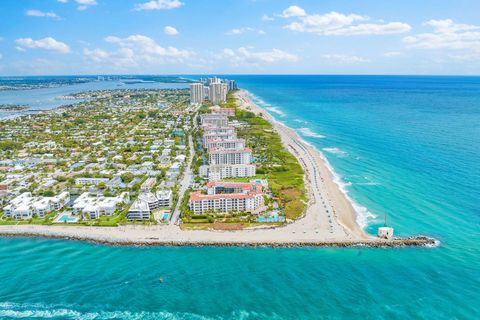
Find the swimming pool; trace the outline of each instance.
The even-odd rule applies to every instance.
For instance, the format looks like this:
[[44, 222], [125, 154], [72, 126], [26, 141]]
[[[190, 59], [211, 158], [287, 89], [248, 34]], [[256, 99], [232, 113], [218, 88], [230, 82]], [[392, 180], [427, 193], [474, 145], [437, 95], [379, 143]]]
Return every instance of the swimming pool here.
[[66, 215], [63, 215], [57, 219], [57, 222], [63, 222], [61, 223], [65, 222], [70, 223], [77, 222], [78, 220], [78, 218], [76, 217], [72, 217], [68, 215], [64, 214]]
[[257, 222], [279, 222], [279, 216], [277, 212], [274, 212], [268, 216], [260, 217], [257, 218]]

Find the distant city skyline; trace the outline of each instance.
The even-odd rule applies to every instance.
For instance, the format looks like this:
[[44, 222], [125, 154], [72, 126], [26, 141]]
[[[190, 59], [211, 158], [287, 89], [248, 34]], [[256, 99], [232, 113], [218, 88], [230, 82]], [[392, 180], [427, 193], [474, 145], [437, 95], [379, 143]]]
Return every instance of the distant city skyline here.
[[0, 12], [0, 76], [34, 75], [137, 74], [393, 74], [480, 75], [480, 2], [473, 0], [426, 0], [422, 1], [406, 0], [381, 1], [377, 0], [354, 1], [258, 0], [217, 1], [213, 0], [127, 0], [123, 1], [107, 0], [3, 0]]

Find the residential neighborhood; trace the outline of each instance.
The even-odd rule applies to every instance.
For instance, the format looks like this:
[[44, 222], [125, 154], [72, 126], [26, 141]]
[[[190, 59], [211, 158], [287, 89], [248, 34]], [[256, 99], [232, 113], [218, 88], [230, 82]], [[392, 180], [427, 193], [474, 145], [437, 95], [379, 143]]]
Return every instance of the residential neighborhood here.
[[62, 223], [97, 225], [117, 225], [121, 223], [161, 223], [169, 220], [172, 207], [178, 198], [178, 182], [183, 173], [189, 151], [187, 147], [193, 124], [194, 107], [189, 104], [189, 92], [185, 89], [150, 90], [146, 89], [121, 89], [84, 92], [70, 96], [58, 97], [65, 100], [82, 98], [86, 101], [50, 111], [31, 114], [2, 121], [0, 128], [0, 223], [39, 223], [43, 224]]
[[236, 118], [236, 109], [226, 101], [237, 88], [235, 81], [216, 78], [207, 78], [191, 84], [189, 89], [134, 89], [96, 90], [57, 97], [63, 100], [84, 101], [49, 111], [35, 113], [4, 120], [0, 129], [0, 187], [1, 223], [70, 224], [105, 226], [134, 223], [152, 224], [192, 222], [197, 223], [228, 220], [232, 215], [241, 216], [243, 222], [258, 222], [258, 216], [274, 208], [275, 218], [272, 222], [284, 221], [278, 214], [278, 206], [269, 188], [267, 179], [257, 176], [257, 161], [245, 136], [239, 137], [237, 131], [247, 129], [249, 124]]

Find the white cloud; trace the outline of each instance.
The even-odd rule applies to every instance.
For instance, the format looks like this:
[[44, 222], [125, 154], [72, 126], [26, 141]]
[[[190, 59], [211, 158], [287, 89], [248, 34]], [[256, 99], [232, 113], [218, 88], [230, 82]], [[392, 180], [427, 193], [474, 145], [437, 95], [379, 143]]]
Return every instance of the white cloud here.
[[97, 4], [96, 0], [75, 0], [75, 1], [79, 6], [76, 8], [81, 11], [85, 10], [89, 7], [92, 6], [97, 5]]
[[344, 14], [333, 11], [325, 14], [315, 14], [309, 15], [301, 8], [294, 6], [295, 8], [290, 7], [283, 11], [281, 16], [285, 18], [297, 17], [298, 21], [291, 22], [283, 28], [298, 32], [316, 33], [322, 35], [327, 35], [331, 36], [336, 35], [343, 36], [366, 35], [379, 35], [403, 33], [410, 31], [411, 27], [407, 23], [397, 22], [362, 23], [370, 19], [368, 17], [356, 14]]
[[383, 55], [383, 56], [388, 57], [394, 57], [403, 55], [403, 53], [401, 52], [396, 51], [393, 51], [389, 52], [385, 52]]
[[370, 60], [365, 58], [359, 57], [354, 55], [336, 54], [326, 54], [322, 55], [322, 58], [340, 64], [350, 64], [363, 63], [370, 62]]
[[293, 5], [284, 10], [283, 11], [281, 15], [281, 16], [285, 18], [294, 17], [301, 17], [306, 16], [306, 13], [304, 9], [298, 6], [294, 5]]
[[60, 17], [55, 13], [53, 12], [45, 12], [38, 10], [31, 9], [33, 10], [28, 10], [24, 13], [28, 16], [39, 17], [58, 18]]
[[181, 50], [174, 47], [163, 47], [158, 44], [152, 39], [143, 35], [133, 35], [123, 38], [113, 36], [109, 36], [104, 39], [107, 43], [116, 44], [119, 48], [113, 51], [108, 51], [99, 48], [91, 50], [89, 49], [84, 49], [84, 56], [86, 60], [98, 63], [108, 64], [118, 69], [126, 69], [130, 67], [135, 67], [149, 65], [156, 65], [168, 62], [171, 63], [182, 62], [196, 53], [188, 50]]
[[267, 15], [268, 14], [263, 14], [261, 18], [262, 21], [273, 21], [274, 19], [274, 18]]
[[480, 51], [480, 26], [464, 24], [457, 24], [451, 19], [446, 19], [444, 20], [430, 20], [424, 23], [424, 25], [433, 29], [432, 33], [422, 33], [410, 36], [404, 37], [402, 41], [412, 48], [435, 49], [463, 49]]
[[0, 52], [0, 59], [4, 58], [3, 57], [3, 56]]
[[244, 27], [240, 28], [235, 28], [226, 32], [225, 34], [228, 35], [238, 35], [250, 32], [255, 32], [258, 34], [262, 35], [266, 34], [265, 31], [261, 30], [262, 29], [257, 29], [249, 27]]
[[235, 28], [225, 33], [228, 35], [237, 35], [242, 34], [248, 32], [254, 31], [254, 29], [250, 27], [244, 27], [240, 28]]
[[180, 7], [185, 3], [183, 3], [179, 0], [152, 0], [147, 2], [139, 4], [136, 4], [134, 10], [138, 11], [147, 10], [166, 10], [175, 9]]
[[63, 3], [63, 4], [68, 2], [68, 0], [57, 0], [57, 2], [62, 3]]
[[336, 29], [326, 33], [328, 35], [343, 35], [347, 36], [362, 35], [379, 35], [394, 34], [403, 33], [407, 32], [411, 30], [411, 26], [405, 23], [397, 22], [389, 22], [391, 23], [379, 24], [374, 24], [370, 23], [360, 24], [343, 28]]
[[164, 31], [165, 34], [170, 35], [178, 35], [179, 33], [177, 29], [171, 26], [165, 26]]
[[241, 47], [235, 50], [229, 48], [225, 48], [222, 54], [218, 57], [228, 59], [232, 64], [236, 66], [248, 64], [253, 65], [269, 63], [273, 63], [282, 61], [291, 62], [295, 62], [299, 60], [298, 56], [278, 49], [273, 49], [270, 51], [253, 51], [251, 47]]
[[111, 55], [106, 51], [98, 48], [93, 50], [85, 49], [83, 50], [84, 56], [88, 58], [93, 61], [97, 62], [101, 62], [105, 59], [109, 57]]
[[68, 45], [62, 42], [58, 41], [51, 37], [47, 37], [42, 39], [36, 40], [31, 39], [33, 38], [20, 38], [15, 41], [17, 45], [16, 49], [20, 51], [24, 51], [27, 49], [41, 49], [53, 51], [61, 53], [69, 53], [70, 49]]

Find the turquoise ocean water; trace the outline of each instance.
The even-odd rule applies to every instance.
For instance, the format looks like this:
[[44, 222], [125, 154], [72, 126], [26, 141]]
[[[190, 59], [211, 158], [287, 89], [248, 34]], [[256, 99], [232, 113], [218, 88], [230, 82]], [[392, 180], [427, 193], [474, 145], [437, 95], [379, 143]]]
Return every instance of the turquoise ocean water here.
[[280, 121], [298, 130], [304, 139], [321, 150], [335, 169], [340, 183], [355, 204], [368, 231], [374, 233], [385, 214], [398, 235], [427, 234], [442, 241], [439, 248], [370, 249], [366, 248], [333, 249], [157, 248], [113, 247], [57, 240], [0, 238], [0, 319], [33, 318], [69, 319], [382, 319], [475, 319], [480, 317], [480, 78], [468, 77], [301, 76], [235, 76], [241, 87], [245, 88]]

